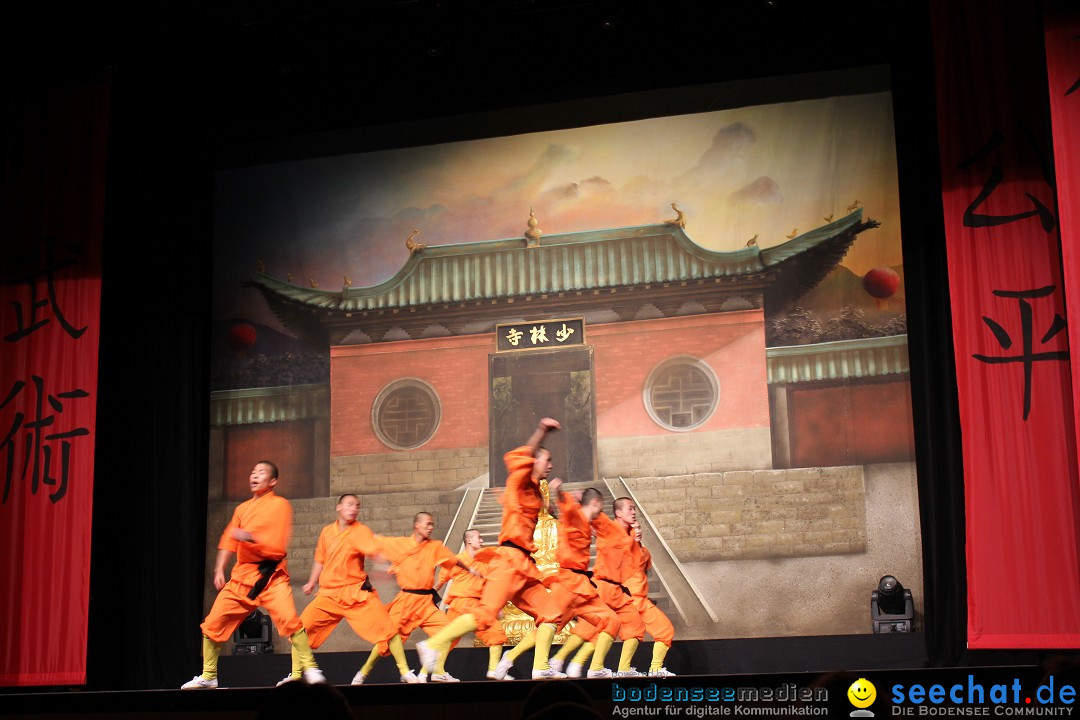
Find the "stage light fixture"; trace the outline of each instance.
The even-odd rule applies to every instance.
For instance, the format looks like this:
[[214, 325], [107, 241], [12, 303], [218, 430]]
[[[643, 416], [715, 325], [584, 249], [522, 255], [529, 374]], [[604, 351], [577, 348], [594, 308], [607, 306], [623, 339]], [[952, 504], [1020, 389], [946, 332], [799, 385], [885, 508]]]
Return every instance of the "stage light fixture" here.
[[273, 645], [271, 639], [271, 619], [257, 607], [237, 628], [233, 635], [234, 646], [234, 654], [238, 655], [249, 654], [264, 654], [273, 653]]
[[880, 580], [877, 588], [871, 594], [871, 618], [874, 633], [912, 632], [914, 626], [914, 609], [911, 591], [904, 588], [897, 578], [891, 575], [885, 575]]

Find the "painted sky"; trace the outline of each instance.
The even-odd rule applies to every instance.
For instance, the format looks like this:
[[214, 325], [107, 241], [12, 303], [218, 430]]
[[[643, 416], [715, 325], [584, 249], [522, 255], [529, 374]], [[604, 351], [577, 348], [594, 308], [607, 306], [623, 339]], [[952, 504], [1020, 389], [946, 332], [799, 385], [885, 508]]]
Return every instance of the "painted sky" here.
[[532, 134], [334, 157], [219, 172], [215, 200], [215, 313], [218, 318], [242, 317], [276, 326], [257, 292], [238, 288], [262, 259], [277, 278], [291, 272], [299, 285], [315, 279], [321, 288], [340, 289], [345, 274], [355, 287], [378, 283], [392, 276], [409, 257], [403, 240], [414, 228], [422, 231], [416, 240], [430, 245], [518, 237], [525, 231], [530, 206], [535, 208], [541, 230], [549, 234], [657, 223], [674, 216], [669, 204], [676, 201], [687, 216], [686, 232], [698, 245], [718, 251], [739, 250], [754, 235], [762, 248], [782, 243], [796, 227], [801, 233], [823, 224], [828, 215], [842, 216], [856, 198], [881, 228], [860, 234], [843, 263], [860, 276], [874, 266], [902, 264], [898, 187], [890, 92], [759, 106]]

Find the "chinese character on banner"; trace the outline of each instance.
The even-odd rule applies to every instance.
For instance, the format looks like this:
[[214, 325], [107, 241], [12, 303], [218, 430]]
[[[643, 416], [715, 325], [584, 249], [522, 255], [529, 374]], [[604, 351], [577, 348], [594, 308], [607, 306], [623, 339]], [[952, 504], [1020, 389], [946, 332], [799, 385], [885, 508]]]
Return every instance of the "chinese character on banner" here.
[[534, 326], [530, 328], [531, 343], [535, 345], [539, 343], [544, 343], [549, 342], [546, 333], [546, 326], [542, 325], [538, 326]]
[[[1024, 366], [1024, 381], [1023, 418], [1026, 422], [1029, 416], [1031, 405], [1032, 371], [1033, 363], [1044, 361], [1065, 361], [1069, 359], [1068, 351], [1033, 352], [1033, 315], [1032, 306], [1026, 299], [1050, 296], [1055, 289], [1054, 285], [1041, 288], [1023, 291], [992, 291], [995, 296], [1017, 299], [1021, 323], [1022, 345], [1020, 354], [1004, 356], [990, 356], [974, 353], [973, 358], [985, 363], [994, 364], [1022, 362]], [[993, 333], [1002, 349], [1007, 350], [1013, 346], [1013, 340], [1001, 324], [984, 315], [983, 320]], [[1065, 319], [1056, 312], [1053, 321], [1040, 340], [1040, 345], [1044, 345], [1064, 329], [1067, 325]]]
[[565, 322], [562, 324], [562, 328], [555, 333], [557, 339], [560, 343], [565, 341], [574, 333], [574, 329], [567, 326]]
[[[1005, 179], [1005, 173], [998, 164], [994, 164], [981, 190], [965, 210], [962, 223], [967, 227], [993, 227], [1018, 221], [1037, 215], [1044, 231], [1048, 233], [1056, 227], [1056, 219], [1050, 209], [1034, 195], [1025, 192], [1024, 194], [1034, 209], [1017, 213], [995, 215], [975, 212], [990, 198]], [[1005, 139], [1000, 132], [996, 131], [982, 148], [969, 158], [959, 164], [956, 169], [965, 169], [982, 160], [1003, 144]], [[1029, 133], [1025, 132], [1026, 141], [1037, 157], [1042, 176], [1048, 188], [1053, 189], [1052, 164]]]
[[514, 346], [518, 345], [520, 340], [524, 333], [520, 331], [515, 328], [511, 328], [507, 334], [506, 337], [509, 343]]
[[[57, 301], [54, 274], [63, 268], [78, 263], [74, 257], [58, 261], [55, 256], [55, 241], [46, 237], [42, 242], [45, 252], [45, 266], [39, 271], [21, 280], [29, 286], [29, 301], [25, 308], [21, 301], [12, 301], [12, 309], [15, 314], [16, 330], [4, 336], [6, 342], [16, 342], [22, 340], [52, 321], [50, 317], [39, 318], [39, 314], [44, 314], [44, 308], [49, 307], [54, 317], [70, 337], [79, 339], [88, 327], [76, 328], [68, 322]], [[45, 297], [38, 297], [38, 278], [45, 279]], [[69, 246], [75, 255], [81, 254], [81, 248]]]
[[[90, 394], [80, 388], [50, 395], [44, 392], [44, 380], [35, 374], [31, 378], [36, 396], [32, 401], [34, 409], [34, 418], [26, 422], [26, 414], [17, 411], [13, 413], [9, 429], [0, 436], [0, 451], [5, 457], [0, 469], [4, 476], [2, 503], [7, 504], [14, 479], [24, 480], [30, 468], [30, 493], [36, 495], [41, 484], [56, 488], [48, 496], [53, 503], [60, 501], [67, 494], [70, 469], [71, 439], [89, 435], [89, 428], [81, 427], [65, 430], [57, 428], [59, 417], [65, 409], [61, 400], [85, 398]], [[0, 404], [0, 411], [13, 402], [27, 387], [25, 382], [17, 381]], [[60, 467], [58, 472], [54, 461], [55, 441], [59, 441]], [[45, 415], [45, 400], [56, 414]], [[22, 429], [26, 432], [20, 444], [15, 439]], [[21, 464], [16, 463], [19, 447], [23, 450]], [[45, 432], [48, 427], [53, 432]]]

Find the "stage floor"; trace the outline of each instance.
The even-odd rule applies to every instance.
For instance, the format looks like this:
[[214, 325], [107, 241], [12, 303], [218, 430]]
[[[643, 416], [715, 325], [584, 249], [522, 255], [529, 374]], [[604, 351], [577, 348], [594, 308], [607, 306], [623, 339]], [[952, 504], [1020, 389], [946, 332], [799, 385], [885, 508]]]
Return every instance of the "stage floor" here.
[[[382, 659], [365, 686], [347, 685], [367, 654], [357, 653], [318, 653], [321, 667], [358, 718], [421, 718], [434, 715], [440, 720], [491, 718], [525, 720], [525, 709], [569, 699], [589, 703], [599, 717], [657, 716], [702, 718], [707, 716], [780, 715], [848, 717], [854, 709], [847, 692], [854, 681], [864, 677], [877, 685], [877, 698], [870, 709], [879, 717], [929, 714], [922, 711], [943, 709], [909, 701], [897, 702], [899, 688], [930, 687], [931, 682], [961, 688], [957, 694], [971, 693], [974, 685], [1016, 688], [1018, 705], [992, 706], [987, 696], [988, 715], [1071, 714], [1071, 706], [1039, 703], [1046, 674], [1034, 654], [1030, 664], [975, 668], [926, 669], [924, 638], [920, 633], [888, 635], [676, 642], [665, 663], [678, 677], [660, 680], [645, 677], [633, 679], [495, 682], [483, 679], [488, 655], [486, 649], [460, 648], [451, 653], [446, 669], [463, 681], [455, 684], [404, 685], [397, 681], [397, 672], [390, 658]], [[222, 656], [219, 670], [223, 689], [195, 691], [172, 689], [124, 692], [65, 691], [0, 693], [0, 714], [7, 718], [157, 718], [175, 720], [255, 719], [266, 708], [280, 709], [281, 697], [272, 686], [289, 671], [288, 655]], [[511, 672], [520, 678], [530, 677], [531, 653], [526, 653]], [[635, 657], [639, 668], [647, 668], [652, 643], [645, 643]], [[1075, 680], [1072, 675], [1059, 674], [1056, 691]], [[561, 713], [562, 720], [573, 720], [573, 714]], [[407, 656], [415, 662], [415, 651], [409, 649]], [[312, 715], [301, 709], [294, 716]]]

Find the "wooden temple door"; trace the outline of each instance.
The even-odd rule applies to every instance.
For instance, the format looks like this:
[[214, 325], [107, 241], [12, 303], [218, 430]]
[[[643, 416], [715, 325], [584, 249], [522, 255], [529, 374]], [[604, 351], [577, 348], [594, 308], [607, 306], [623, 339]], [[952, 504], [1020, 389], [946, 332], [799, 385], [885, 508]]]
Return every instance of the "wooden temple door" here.
[[579, 345], [574, 347], [489, 354], [489, 452], [490, 486], [505, 487], [507, 472], [502, 458], [506, 452], [524, 443], [534, 431], [542, 417], [553, 417], [562, 424], [562, 431], [549, 434], [543, 443], [552, 453], [553, 469], [551, 477], [559, 477], [568, 482], [593, 482], [596, 478], [596, 436], [592, 346]]

